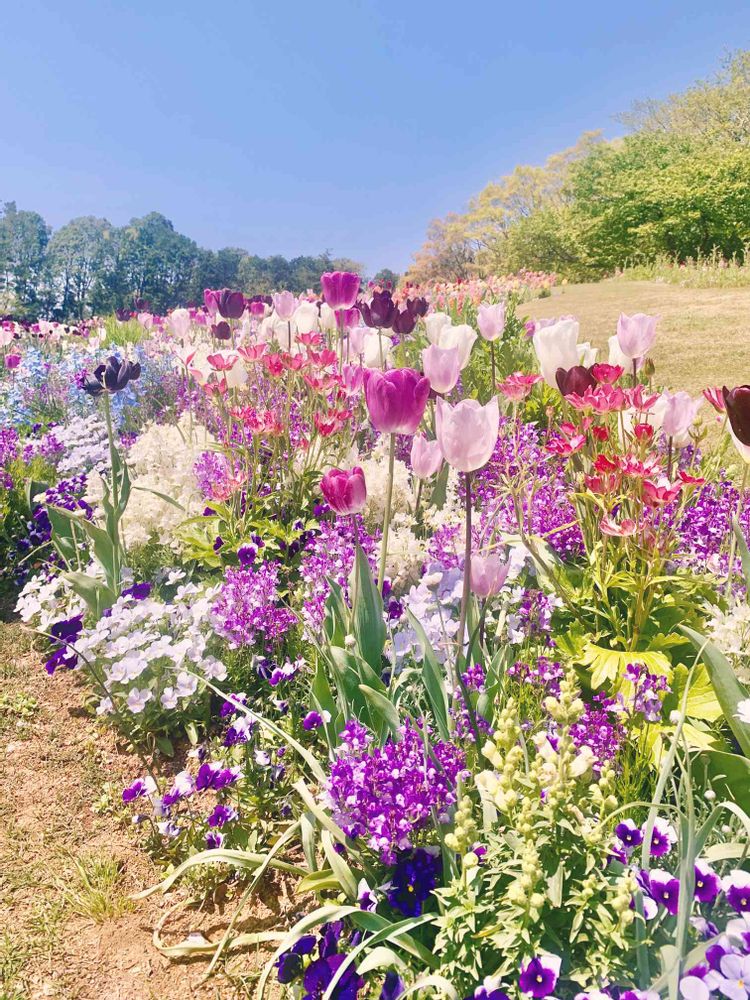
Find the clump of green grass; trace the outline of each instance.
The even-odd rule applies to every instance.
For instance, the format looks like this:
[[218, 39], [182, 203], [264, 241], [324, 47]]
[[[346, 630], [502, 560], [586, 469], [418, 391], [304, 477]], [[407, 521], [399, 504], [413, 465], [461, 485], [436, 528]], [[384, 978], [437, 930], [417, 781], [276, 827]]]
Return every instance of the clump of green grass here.
[[72, 875], [73, 884], [63, 887], [62, 897], [67, 909], [76, 914], [100, 923], [117, 918], [132, 908], [132, 901], [121, 891], [121, 865], [116, 859], [103, 855], [89, 855], [75, 860]]

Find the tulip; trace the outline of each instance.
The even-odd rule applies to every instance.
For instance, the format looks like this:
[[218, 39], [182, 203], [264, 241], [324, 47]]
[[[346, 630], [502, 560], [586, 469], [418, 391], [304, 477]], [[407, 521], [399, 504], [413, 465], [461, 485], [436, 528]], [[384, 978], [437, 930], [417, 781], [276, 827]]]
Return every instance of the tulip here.
[[436, 420], [436, 434], [444, 457], [449, 464], [461, 472], [470, 473], [483, 467], [489, 460], [493, 452], [499, 432], [499, 410], [497, 398], [493, 397], [484, 407], [475, 399], [465, 399], [452, 407], [441, 398], [437, 399]]
[[351, 308], [355, 304], [360, 288], [360, 276], [356, 273], [335, 271], [336, 272], [327, 272], [321, 275], [321, 286], [325, 302], [334, 310]]
[[168, 318], [168, 324], [176, 337], [182, 340], [186, 339], [189, 332], [191, 322], [191, 318], [189, 310], [184, 308], [173, 309]]
[[279, 293], [276, 293], [272, 296], [273, 306], [276, 313], [279, 318], [286, 321], [291, 320], [298, 305], [297, 297], [291, 291], [285, 290]]
[[428, 340], [432, 343], [438, 343], [440, 332], [443, 327], [451, 325], [450, 317], [445, 313], [439, 312], [435, 312], [425, 316], [425, 327]]
[[413, 332], [418, 320], [418, 315], [407, 308], [396, 312], [393, 321], [393, 332], [401, 336], [406, 336]]
[[442, 394], [450, 392], [457, 384], [460, 372], [459, 365], [459, 351], [458, 347], [442, 348], [432, 344], [422, 351], [423, 368], [425, 376], [429, 379], [431, 388], [436, 392]]
[[356, 355], [360, 355], [364, 353], [365, 345], [365, 338], [371, 333], [366, 326], [357, 326], [349, 330], [349, 339], [351, 351]]
[[367, 369], [385, 369], [390, 362], [393, 346], [390, 336], [380, 332], [370, 331], [364, 336], [362, 356], [363, 363]]
[[745, 446], [750, 446], [750, 385], [743, 385], [729, 390], [725, 385], [722, 390], [724, 402], [731, 429], [736, 439]]
[[494, 553], [483, 556], [474, 553], [471, 558], [470, 577], [472, 591], [479, 597], [484, 599], [494, 596], [499, 593], [503, 586], [509, 573], [510, 563]]
[[391, 328], [398, 311], [389, 290], [374, 293], [369, 303], [360, 302], [360, 309], [363, 321], [368, 327], [379, 328]]
[[430, 381], [415, 370], [404, 368], [382, 373], [376, 370], [370, 370], [366, 376], [365, 391], [365, 399], [372, 424], [380, 433], [414, 435], [423, 416], [430, 388]]
[[633, 361], [644, 358], [654, 343], [658, 317], [638, 313], [631, 316], [622, 313], [618, 319], [617, 330], [617, 339], [620, 350], [630, 362], [631, 368]]
[[349, 515], [361, 512], [366, 504], [367, 494], [366, 482], [363, 470], [359, 467], [355, 467], [349, 471], [336, 468], [330, 469], [321, 479], [321, 490], [326, 501], [333, 510], [340, 515]]
[[587, 388], [593, 388], [598, 384], [596, 378], [590, 369], [580, 365], [576, 365], [566, 371], [562, 368], [558, 368], [555, 376], [558, 387], [562, 395], [566, 396], [572, 393], [583, 396]]
[[115, 393], [124, 389], [130, 381], [138, 379], [141, 373], [141, 367], [139, 363], [133, 363], [127, 360], [122, 360], [116, 356], [111, 356], [105, 364], [101, 364], [94, 370], [93, 377], [89, 376], [83, 386], [84, 391], [96, 398], [104, 392]]
[[477, 314], [477, 324], [481, 335], [486, 341], [491, 342], [496, 341], [502, 337], [505, 326], [505, 302], [501, 302], [494, 304], [484, 304], [479, 307]]
[[22, 359], [21, 355], [15, 354], [7, 354], [5, 357], [4, 362], [6, 369], [11, 370], [15, 370], [20, 364]]
[[478, 335], [468, 324], [454, 326], [447, 324], [440, 328], [437, 338], [431, 342], [442, 349], [458, 347], [459, 367], [462, 371], [469, 363], [471, 351]]
[[590, 342], [578, 343], [578, 347], [579, 364], [585, 367], [591, 367], [596, 361], [598, 354], [598, 349], [591, 346]]
[[597, 382], [603, 384], [614, 385], [624, 373], [624, 366], [604, 363], [597, 363], [592, 366], [591, 371]]
[[632, 360], [623, 353], [620, 347], [617, 335], [613, 335], [608, 339], [609, 351], [608, 363], [612, 366], [621, 367], [625, 370], [632, 371], [635, 364], [636, 372], [643, 367], [645, 358], [640, 358]]
[[711, 387], [703, 390], [702, 394], [716, 412], [721, 414], [726, 412], [723, 394], [721, 389], [717, 387]]
[[306, 334], [311, 333], [319, 328], [319, 313], [315, 302], [303, 301], [297, 307], [293, 315], [293, 322], [299, 334]]
[[245, 310], [245, 301], [243, 293], [226, 288], [212, 291], [207, 288], [204, 293], [204, 302], [211, 316], [218, 314], [224, 319], [239, 319]]
[[336, 332], [338, 325], [337, 312], [329, 305], [325, 301], [320, 305], [319, 318], [319, 326], [321, 330], [332, 333]]
[[227, 340], [231, 339], [231, 329], [229, 325], [226, 321], [223, 320], [218, 323], [211, 326], [211, 334], [217, 339], [222, 340]]
[[674, 438], [678, 447], [685, 438], [696, 416], [702, 401], [700, 398], [695, 400], [686, 392], [680, 391], [674, 394], [665, 393], [667, 403], [662, 424], [663, 431], [668, 437]]
[[442, 451], [438, 440], [428, 440], [423, 434], [413, 436], [410, 459], [412, 470], [419, 479], [426, 479], [438, 473], [443, 463]]
[[532, 341], [544, 380], [552, 387], [556, 387], [556, 373], [559, 368], [567, 370], [579, 365], [577, 342], [579, 331], [578, 321], [567, 319], [536, 329]]

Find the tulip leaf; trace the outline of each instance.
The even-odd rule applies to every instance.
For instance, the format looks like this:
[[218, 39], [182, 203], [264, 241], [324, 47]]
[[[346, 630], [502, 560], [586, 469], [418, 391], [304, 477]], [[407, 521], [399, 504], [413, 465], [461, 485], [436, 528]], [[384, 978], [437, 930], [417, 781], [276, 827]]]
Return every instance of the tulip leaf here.
[[421, 623], [411, 611], [407, 609], [407, 613], [410, 624], [416, 635], [417, 639], [423, 650], [422, 677], [430, 704], [438, 729], [441, 739], [449, 740], [448, 711], [448, 699], [443, 671], [438, 661], [431, 643]]
[[750, 550], [737, 518], [733, 518], [732, 525], [737, 544], [738, 550], [740, 555], [746, 590], [746, 600], [750, 602]]
[[401, 722], [398, 711], [388, 697], [364, 684], [360, 684], [360, 690], [370, 705], [372, 713], [394, 734], [398, 733]]
[[356, 544], [355, 575], [356, 598], [352, 613], [354, 635], [361, 655], [375, 671], [380, 672], [382, 665], [382, 658], [387, 634], [383, 616], [383, 604], [380, 592], [376, 584], [368, 561], [360, 545]]
[[725, 656], [713, 642], [687, 626], [680, 626], [679, 630], [690, 639], [707, 669], [715, 692], [727, 723], [745, 756], [750, 758], [750, 725], [737, 717], [737, 710], [739, 703], [748, 700], [750, 696], [738, 679], [733, 668]]

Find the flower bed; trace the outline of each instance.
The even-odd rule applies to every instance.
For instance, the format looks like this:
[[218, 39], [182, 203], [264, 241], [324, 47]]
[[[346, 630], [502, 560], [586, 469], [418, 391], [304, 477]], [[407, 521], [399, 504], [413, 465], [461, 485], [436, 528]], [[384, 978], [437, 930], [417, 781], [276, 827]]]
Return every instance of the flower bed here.
[[738, 1000], [750, 993], [750, 742], [747, 467], [750, 462], [750, 388], [708, 389], [700, 400], [661, 386], [648, 355], [658, 332], [653, 316], [621, 316], [606, 361], [599, 360], [572, 318], [533, 324], [520, 317], [522, 289], [543, 287], [542, 277], [448, 288], [362, 291], [356, 274], [323, 274], [321, 298], [207, 290], [204, 306], [68, 327], [4, 323], [0, 485], [6, 586], [16, 588], [18, 615], [36, 632], [47, 672], [75, 669], [84, 677], [97, 724], [115, 726], [142, 763], [142, 776], [121, 792], [166, 878], [151, 891], [167, 891], [189, 873], [196, 894], [231, 879], [251, 891], [275, 867], [295, 877], [318, 900], [296, 926], [216, 941], [273, 947], [260, 985], [318, 998], [437, 993], [451, 998], [725, 996]]

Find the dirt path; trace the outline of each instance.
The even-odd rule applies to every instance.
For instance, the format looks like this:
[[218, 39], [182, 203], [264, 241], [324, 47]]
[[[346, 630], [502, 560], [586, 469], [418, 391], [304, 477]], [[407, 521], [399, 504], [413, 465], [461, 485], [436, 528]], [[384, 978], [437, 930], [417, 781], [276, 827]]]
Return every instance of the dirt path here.
[[[219, 975], [201, 986], [206, 959], [169, 961], [152, 944], [152, 929], [174, 904], [188, 898], [178, 892], [166, 899], [160, 895], [135, 903], [128, 896], [158, 882], [158, 871], [137, 844], [137, 837], [120, 802], [121, 787], [139, 775], [139, 763], [114, 736], [83, 709], [85, 691], [75, 674], [63, 673], [47, 678], [25, 632], [16, 624], [0, 623], [0, 1000], [178, 1000], [246, 997], [252, 994], [264, 955], [235, 955]], [[169, 921], [168, 941], [173, 945], [196, 931], [215, 941], [233, 911], [230, 901], [200, 910], [190, 906]], [[295, 909], [289, 886], [270, 885], [254, 905], [241, 929], [269, 929], [284, 921], [286, 908]]]

